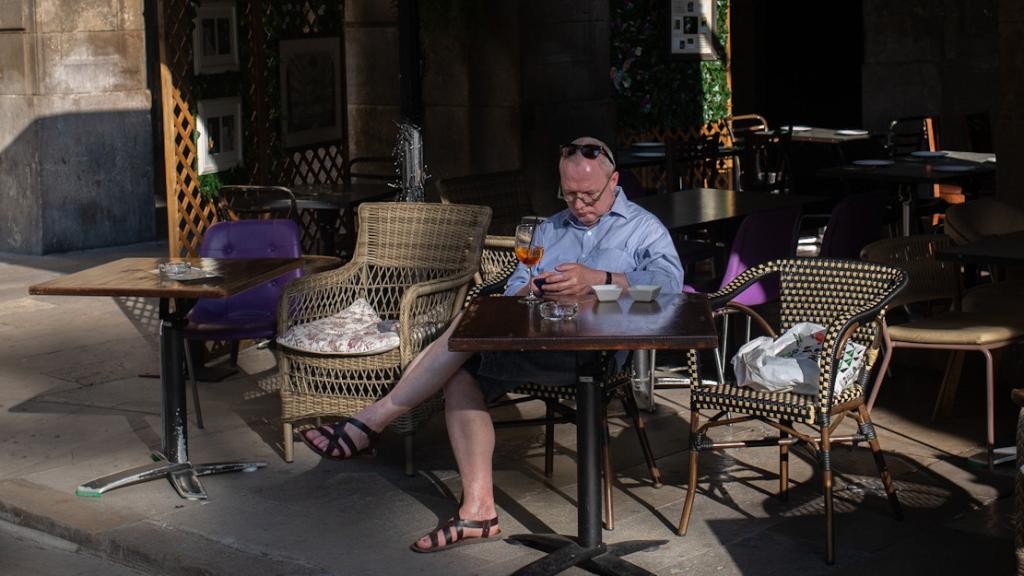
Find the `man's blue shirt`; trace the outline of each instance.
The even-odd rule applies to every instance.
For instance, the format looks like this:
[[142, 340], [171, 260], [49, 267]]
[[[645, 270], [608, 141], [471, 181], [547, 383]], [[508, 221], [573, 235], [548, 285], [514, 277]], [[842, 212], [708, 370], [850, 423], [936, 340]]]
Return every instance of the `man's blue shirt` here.
[[[626, 198], [621, 188], [617, 187], [615, 200], [610, 210], [592, 227], [588, 228], [579, 223], [568, 209], [559, 212], [539, 225], [535, 231], [536, 243], [544, 248], [543, 257], [534, 270], [535, 274], [554, 270], [557, 265], [565, 263], [577, 263], [593, 269], [625, 274], [630, 285], [661, 285], [663, 293], [677, 293], [683, 290], [683, 268], [669, 233], [657, 217]], [[527, 268], [521, 262], [508, 280], [505, 295], [512, 295], [527, 283], [529, 276]]]

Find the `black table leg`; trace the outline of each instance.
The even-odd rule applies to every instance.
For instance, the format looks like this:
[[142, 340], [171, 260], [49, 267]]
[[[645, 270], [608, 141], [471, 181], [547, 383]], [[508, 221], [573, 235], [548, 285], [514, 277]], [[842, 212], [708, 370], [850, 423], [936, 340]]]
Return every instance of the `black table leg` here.
[[605, 357], [596, 358], [592, 355], [580, 353], [577, 357], [577, 431], [578, 453], [577, 473], [578, 483], [578, 535], [575, 539], [559, 535], [512, 535], [509, 540], [549, 552], [546, 556], [516, 571], [515, 576], [553, 575], [577, 565], [596, 574], [609, 575], [648, 576], [653, 574], [622, 559], [624, 555], [665, 544], [668, 540], [631, 541], [607, 545], [602, 542], [601, 525], [601, 451], [602, 433], [600, 412], [603, 408], [601, 397], [600, 375], [604, 373]]
[[98, 497], [109, 490], [166, 476], [181, 497], [188, 499], [206, 499], [207, 495], [198, 479], [199, 476], [234, 471], [253, 471], [266, 466], [266, 461], [192, 464], [188, 455], [188, 427], [186, 394], [184, 374], [184, 342], [181, 331], [187, 321], [184, 317], [191, 304], [180, 302], [179, 308], [171, 312], [168, 299], [160, 299], [161, 330], [160, 334], [163, 436], [161, 452], [152, 454], [153, 463], [122, 471], [96, 479], [79, 486], [75, 493], [80, 496]]

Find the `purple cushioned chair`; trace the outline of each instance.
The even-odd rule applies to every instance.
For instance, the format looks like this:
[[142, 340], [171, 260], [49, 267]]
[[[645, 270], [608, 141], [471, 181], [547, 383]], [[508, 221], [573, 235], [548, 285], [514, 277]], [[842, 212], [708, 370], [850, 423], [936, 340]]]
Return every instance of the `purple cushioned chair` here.
[[[799, 206], [774, 211], [751, 214], [743, 220], [734, 238], [724, 274], [718, 288], [722, 288], [749, 268], [776, 259], [792, 257], [796, 246], [800, 213]], [[775, 300], [779, 293], [778, 275], [771, 275], [751, 285], [732, 300], [746, 306], [756, 306]], [[726, 345], [728, 337], [728, 315], [723, 320], [723, 330], [720, 347], [715, 352], [720, 381], [725, 378], [723, 360], [726, 356]], [[684, 292], [697, 293], [697, 289], [689, 285], [684, 285]], [[750, 337], [750, 317], [747, 315], [746, 338]]]
[[834, 207], [829, 218], [822, 240], [819, 256], [825, 258], [859, 259], [861, 250], [870, 243], [881, 238], [888, 197], [881, 193], [870, 192], [847, 195]]
[[[236, 363], [239, 341], [245, 339], [269, 339], [275, 336], [277, 321], [277, 308], [283, 289], [287, 282], [301, 275], [301, 269], [295, 269], [275, 279], [228, 298], [198, 300], [188, 315], [188, 323], [184, 330], [184, 337], [190, 341], [232, 341], [231, 362]], [[200, 257], [245, 259], [250, 258], [296, 258], [301, 256], [300, 232], [292, 220], [240, 220], [219, 222], [208, 229], [199, 250]], [[198, 426], [203, 427], [195, 376], [191, 358], [187, 358]]]

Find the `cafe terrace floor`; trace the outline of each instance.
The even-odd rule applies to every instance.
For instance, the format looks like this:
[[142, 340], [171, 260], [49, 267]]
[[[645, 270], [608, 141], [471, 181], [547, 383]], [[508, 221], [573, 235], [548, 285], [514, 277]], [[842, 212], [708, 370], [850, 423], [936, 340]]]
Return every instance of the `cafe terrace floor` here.
[[[260, 388], [275, 372], [271, 352], [249, 348], [240, 357], [241, 374], [220, 382], [200, 384], [206, 430], [191, 427], [191, 451], [195, 461], [262, 459], [270, 466], [257, 472], [214, 476], [202, 480], [211, 498], [203, 503], [181, 500], [164, 479], [125, 488], [94, 498], [75, 497], [75, 486], [91, 478], [145, 462], [149, 450], [160, 448], [160, 381], [142, 375], [158, 371], [154, 302], [102, 298], [30, 297], [27, 286], [118, 257], [166, 254], [163, 244], [144, 245], [41, 257], [0, 255], [0, 518], [69, 540], [94, 553], [157, 574], [509, 574], [541, 554], [503, 541], [423, 556], [407, 550], [410, 543], [453, 511], [460, 487], [440, 414], [417, 439], [418, 475], [404, 476], [401, 439], [388, 434], [377, 457], [341, 463], [321, 460], [299, 444], [292, 465], [281, 460], [277, 398]], [[666, 483], [660, 490], [650, 487], [635, 436], [620, 417], [612, 420], [616, 528], [604, 540], [667, 539], [669, 544], [628, 558], [657, 574], [719, 575], [820, 574], [958, 574], [1013, 574], [1012, 509], [1013, 464], [1004, 464], [991, 473], [964, 460], [979, 450], [984, 436], [983, 368], [978, 358], [968, 358], [953, 417], [929, 419], [945, 362], [941, 355], [901, 350], [873, 415], [898, 486], [906, 517], [902, 523], [891, 518], [867, 448], [835, 450], [838, 560], [834, 567], [825, 566], [822, 503], [811, 459], [799, 449], [791, 458], [792, 496], [787, 504], [776, 499], [777, 450], [763, 449], [703, 454], [700, 487], [688, 536], [674, 536], [686, 492], [688, 411], [686, 390], [658, 391], [658, 412], [647, 415], [650, 436]], [[495, 465], [495, 490], [504, 532], [575, 532], [575, 431], [570, 425], [558, 426], [554, 478], [543, 478], [542, 428], [499, 429]], [[1006, 353], [1000, 365], [997, 426], [1003, 443], [1012, 443], [1015, 418], [1008, 391], [1024, 370], [1020, 353]], [[17, 549], [0, 553], [0, 574], [16, 560]], [[749, 424], [722, 430], [726, 435], [749, 428]]]

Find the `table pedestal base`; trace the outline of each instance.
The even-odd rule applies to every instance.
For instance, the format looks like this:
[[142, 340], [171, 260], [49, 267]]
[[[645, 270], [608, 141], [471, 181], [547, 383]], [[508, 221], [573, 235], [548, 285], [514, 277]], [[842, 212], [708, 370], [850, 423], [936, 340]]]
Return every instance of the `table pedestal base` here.
[[187, 462], [176, 463], [168, 461], [161, 453], [153, 452], [155, 462], [98, 478], [81, 485], [76, 490], [76, 495], [87, 497], [100, 497], [103, 493], [118, 488], [159, 478], [166, 477], [181, 497], [191, 500], [200, 500], [207, 499], [207, 495], [198, 478], [202, 476], [239, 471], [251, 472], [268, 465], [264, 461], [194, 464]]
[[636, 540], [610, 544], [601, 543], [591, 549], [580, 546], [574, 538], [558, 535], [543, 535], [526, 534], [510, 536], [508, 540], [550, 553], [515, 572], [513, 576], [544, 576], [557, 574], [573, 566], [578, 566], [595, 574], [610, 576], [655, 576], [654, 574], [623, 559], [621, 557], [635, 552], [660, 546], [667, 543], [667, 540]]

